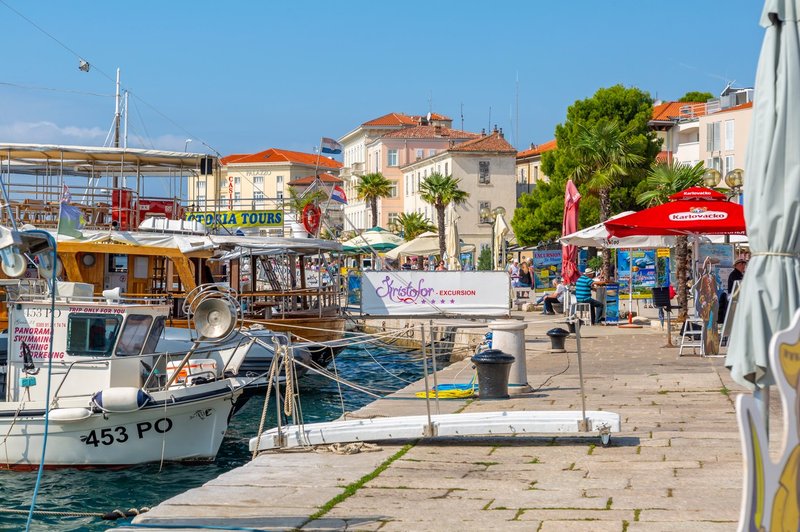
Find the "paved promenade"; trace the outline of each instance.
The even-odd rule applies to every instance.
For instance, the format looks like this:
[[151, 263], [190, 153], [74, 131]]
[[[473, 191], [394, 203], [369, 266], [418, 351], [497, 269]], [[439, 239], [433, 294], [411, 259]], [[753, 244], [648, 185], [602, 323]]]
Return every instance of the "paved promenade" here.
[[[598, 436], [474, 438], [420, 441], [381, 445], [379, 451], [340, 456], [327, 451], [269, 453], [202, 486], [168, 500], [135, 521], [152, 525], [211, 525], [261, 528], [265, 529], [418, 531], [448, 530], [607, 531], [710, 531], [735, 529], [740, 505], [742, 473], [740, 445], [732, 400], [740, 388], [731, 381], [721, 358], [677, 357], [678, 348], [663, 348], [665, 337], [661, 330], [585, 327], [582, 346], [588, 410], [610, 410], [622, 415], [622, 432], [613, 435], [610, 448], [601, 447]], [[558, 324], [555, 318], [531, 313], [514, 313], [532, 322], [526, 336], [529, 382], [536, 391], [507, 400], [452, 400], [439, 402], [440, 413], [494, 410], [564, 410], [580, 408], [578, 372], [574, 338], [567, 339], [568, 354], [550, 354], [545, 331]], [[356, 412], [361, 417], [425, 413], [424, 401], [411, 398], [423, 386], [419, 383]], [[466, 360], [440, 371], [439, 382], [467, 382], [471, 374]]]

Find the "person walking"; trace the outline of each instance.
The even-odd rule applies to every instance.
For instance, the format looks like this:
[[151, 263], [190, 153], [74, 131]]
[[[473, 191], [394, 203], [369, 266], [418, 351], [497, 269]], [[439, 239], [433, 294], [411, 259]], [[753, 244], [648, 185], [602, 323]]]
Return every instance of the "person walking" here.
[[581, 277], [579, 277], [575, 284], [575, 296], [578, 303], [590, 303], [590, 313], [593, 324], [598, 324], [603, 317], [603, 304], [591, 297], [594, 287], [594, 277], [595, 273], [592, 268], [586, 268]]

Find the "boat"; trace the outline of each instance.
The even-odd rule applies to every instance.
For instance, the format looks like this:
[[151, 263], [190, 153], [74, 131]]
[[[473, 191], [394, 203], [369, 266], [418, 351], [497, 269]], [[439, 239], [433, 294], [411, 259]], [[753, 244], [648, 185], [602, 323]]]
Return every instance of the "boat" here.
[[[3, 369], [7, 377], [0, 395], [0, 469], [33, 469], [44, 459], [44, 467], [102, 466], [127, 466], [149, 462], [213, 460], [219, 450], [235, 400], [241, 395], [244, 382], [235, 376], [247, 350], [216, 343], [230, 335], [236, 324], [234, 303], [222, 293], [208, 293], [191, 301], [191, 317], [199, 336], [187, 353], [155, 353], [156, 345], [167, 323], [170, 307], [165, 299], [121, 298], [117, 289], [95, 297], [92, 284], [22, 279], [2, 280], [8, 300], [8, 356]], [[52, 251], [52, 238], [43, 231], [14, 232], [0, 227], [0, 255], [6, 268], [27, 256], [40, 259]]]

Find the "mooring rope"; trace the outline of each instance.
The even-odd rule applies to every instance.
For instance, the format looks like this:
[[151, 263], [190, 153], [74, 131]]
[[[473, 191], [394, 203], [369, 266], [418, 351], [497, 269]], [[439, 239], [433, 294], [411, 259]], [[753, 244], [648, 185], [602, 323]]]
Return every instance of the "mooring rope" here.
[[[128, 518], [137, 516], [150, 510], [150, 507], [142, 507], [141, 509], [131, 508], [126, 511], [115, 509], [110, 512], [105, 513], [99, 512], [82, 512], [58, 510], [34, 510], [32, 514], [43, 516], [70, 517], [86, 517], [97, 518], [105, 520], [116, 520], [122, 518]], [[0, 514], [29, 515], [30, 509], [24, 509], [0, 508]]]

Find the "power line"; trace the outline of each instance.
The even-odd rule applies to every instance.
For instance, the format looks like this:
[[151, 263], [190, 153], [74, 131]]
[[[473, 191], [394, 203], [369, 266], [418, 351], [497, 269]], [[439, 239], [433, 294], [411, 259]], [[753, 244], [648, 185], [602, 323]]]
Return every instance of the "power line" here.
[[82, 91], [71, 89], [64, 89], [20, 84], [9, 82], [4, 82], [0, 81], [0, 85], [31, 90], [48, 91], [74, 94], [107, 98], [113, 98], [114, 94], [106, 94]]

